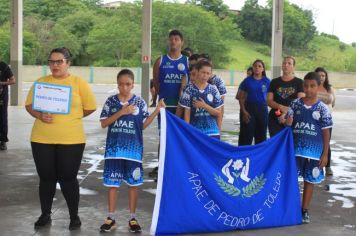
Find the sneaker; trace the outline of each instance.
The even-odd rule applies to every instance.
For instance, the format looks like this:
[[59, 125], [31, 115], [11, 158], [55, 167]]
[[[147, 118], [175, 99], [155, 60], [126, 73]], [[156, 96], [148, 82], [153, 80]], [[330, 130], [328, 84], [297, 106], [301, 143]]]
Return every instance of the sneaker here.
[[129, 228], [130, 232], [134, 233], [138, 233], [141, 232], [141, 228], [136, 219], [134, 218], [132, 218], [129, 222]]
[[149, 177], [153, 178], [157, 178], [158, 174], [158, 167], [156, 167], [150, 172], [149, 172], [148, 176], [149, 174]]
[[34, 228], [37, 229], [41, 228], [51, 223], [51, 218], [50, 214], [42, 214], [34, 224]]
[[7, 150], [7, 147], [6, 142], [1, 141], [0, 144], [0, 150]]
[[104, 223], [105, 224], [101, 225], [100, 230], [102, 232], [110, 232], [111, 230], [116, 228], [115, 220], [114, 220], [109, 217], [108, 216]]
[[333, 172], [331, 168], [332, 167], [326, 167], [326, 175], [329, 176], [333, 176]]
[[153, 103], [149, 106], [152, 107], [156, 107], [156, 103]]
[[302, 222], [303, 224], [307, 224], [310, 223], [310, 216], [308, 210], [309, 209], [302, 209]]
[[80, 228], [81, 226], [81, 221], [79, 217], [80, 216], [76, 216], [76, 217], [70, 219], [69, 230], [76, 230]]

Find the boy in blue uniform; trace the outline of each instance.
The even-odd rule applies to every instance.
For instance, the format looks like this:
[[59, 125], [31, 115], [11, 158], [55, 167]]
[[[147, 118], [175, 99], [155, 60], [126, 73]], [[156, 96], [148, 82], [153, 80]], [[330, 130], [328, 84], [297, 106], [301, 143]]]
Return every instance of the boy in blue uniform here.
[[100, 116], [101, 126], [104, 128], [108, 127], [107, 140], [106, 138], [105, 160], [103, 178], [104, 186], [109, 187], [108, 194], [108, 216], [104, 223], [100, 228], [102, 232], [109, 232], [116, 227], [116, 214], [115, 214], [117, 198], [117, 189], [124, 181], [129, 187], [129, 207], [130, 213], [129, 228], [131, 232], [139, 232], [142, 230], [135, 217], [137, 198], [138, 186], [143, 183], [143, 170], [142, 165], [143, 143], [143, 129], [147, 127], [158, 113], [160, 108], [165, 106], [162, 100], [161, 100], [153, 113], [149, 116], [146, 103], [143, 99], [131, 93], [134, 85], [134, 75], [131, 70], [124, 69], [119, 72], [117, 78], [119, 93], [109, 97], [106, 101]]
[[207, 60], [203, 60], [196, 63], [196, 68], [198, 72], [197, 78], [194, 84], [189, 84], [185, 90], [179, 102], [180, 105], [185, 108], [184, 115], [184, 120], [200, 130], [209, 136], [220, 138], [220, 132], [217, 121], [218, 118], [221, 113], [221, 108], [223, 105], [220, 94], [216, 87], [216, 86], [209, 84], [208, 81], [211, 75], [212, 70], [212, 66]]
[[312, 198], [314, 185], [322, 182], [325, 178], [324, 171], [323, 169], [326, 165], [328, 161], [328, 153], [330, 132], [329, 130], [333, 124], [331, 115], [327, 106], [318, 99], [317, 96], [318, 87], [320, 84], [320, 78], [318, 73], [314, 72], [309, 72], [304, 78], [303, 89], [304, 87], [305, 97], [296, 99], [291, 104], [287, 116], [286, 125], [292, 125], [293, 131], [295, 151], [298, 170], [298, 174], [304, 178], [304, 187], [302, 205], [302, 211], [303, 223], [310, 223], [310, 218], [308, 208]]

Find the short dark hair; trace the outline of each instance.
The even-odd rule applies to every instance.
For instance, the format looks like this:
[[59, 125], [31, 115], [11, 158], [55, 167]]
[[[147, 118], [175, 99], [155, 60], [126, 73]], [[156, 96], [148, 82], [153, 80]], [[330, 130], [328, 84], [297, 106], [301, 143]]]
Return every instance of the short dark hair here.
[[193, 49], [192, 49], [188, 47], [187, 47], [183, 49], [182, 52], [183, 55], [190, 57], [190, 55], [193, 55]]
[[331, 88], [331, 84], [330, 84], [327, 71], [322, 67], [317, 67], [315, 70], [315, 72], [323, 72], [325, 75], [325, 80], [323, 86], [326, 90], [326, 91], [330, 92]]
[[189, 61], [194, 60], [198, 60], [199, 56], [199, 54], [193, 54], [189, 57]]
[[179, 36], [182, 41], [183, 41], [183, 34], [178, 30], [173, 30], [169, 32], [169, 37], [174, 36]]
[[319, 86], [321, 84], [320, 77], [320, 75], [316, 72], [308, 72], [304, 77], [304, 81], [307, 80], [315, 80]]
[[132, 80], [133, 82], [134, 80], [134, 74], [131, 70], [127, 69], [122, 69], [117, 75], [117, 81], [121, 76], [125, 75], [129, 76]]
[[212, 64], [207, 60], [204, 59], [199, 61], [198, 62], [195, 66], [198, 71], [204, 67], [208, 67], [212, 68]]
[[205, 53], [201, 53], [200, 55], [199, 53], [198, 60], [200, 59], [204, 59], [210, 62], [211, 62], [211, 56], [210, 58], [209, 54]]
[[72, 57], [72, 55], [69, 49], [65, 47], [59, 47], [61, 48], [56, 48], [52, 49], [49, 55], [49, 57], [54, 53], [58, 53], [62, 54], [67, 61], [71, 61]]

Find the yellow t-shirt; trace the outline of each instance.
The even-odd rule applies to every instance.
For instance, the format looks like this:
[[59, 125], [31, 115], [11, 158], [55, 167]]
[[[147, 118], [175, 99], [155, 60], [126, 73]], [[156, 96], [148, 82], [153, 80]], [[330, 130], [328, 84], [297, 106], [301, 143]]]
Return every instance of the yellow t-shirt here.
[[[96, 102], [95, 97], [88, 83], [84, 80], [76, 76], [71, 75], [64, 79], [56, 79], [50, 75], [48, 76], [39, 78], [37, 82], [59, 85], [71, 86], [72, 90], [70, 109], [70, 114], [53, 114], [53, 123], [49, 124], [45, 123], [38, 119], [35, 120], [31, 135], [31, 141], [34, 142], [49, 144], [74, 144], [85, 143], [85, 138], [84, 129], [82, 121], [83, 115], [83, 110], [96, 110]], [[32, 104], [33, 94], [33, 86], [32, 86], [27, 96], [26, 105]]]

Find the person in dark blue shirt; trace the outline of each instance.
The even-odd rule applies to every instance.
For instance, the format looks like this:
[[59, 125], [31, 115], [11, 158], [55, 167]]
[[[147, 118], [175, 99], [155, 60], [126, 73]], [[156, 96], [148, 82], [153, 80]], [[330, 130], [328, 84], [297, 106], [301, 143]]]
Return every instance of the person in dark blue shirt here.
[[239, 145], [251, 145], [254, 138], [255, 144], [261, 143], [266, 140], [267, 136], [268, 115], [267, 100], [267, 92], [269, 87], [270, 81], [266, 76], [264, 62], [261, 60], [256, 60], [253, 64], [253, 74], [244, 79], [239, 88], [239, 101], [242, 115], [242, 119], [240, 122], [240, 130], [244, 130], [244, 132], [240, 132], [239, 139]]

